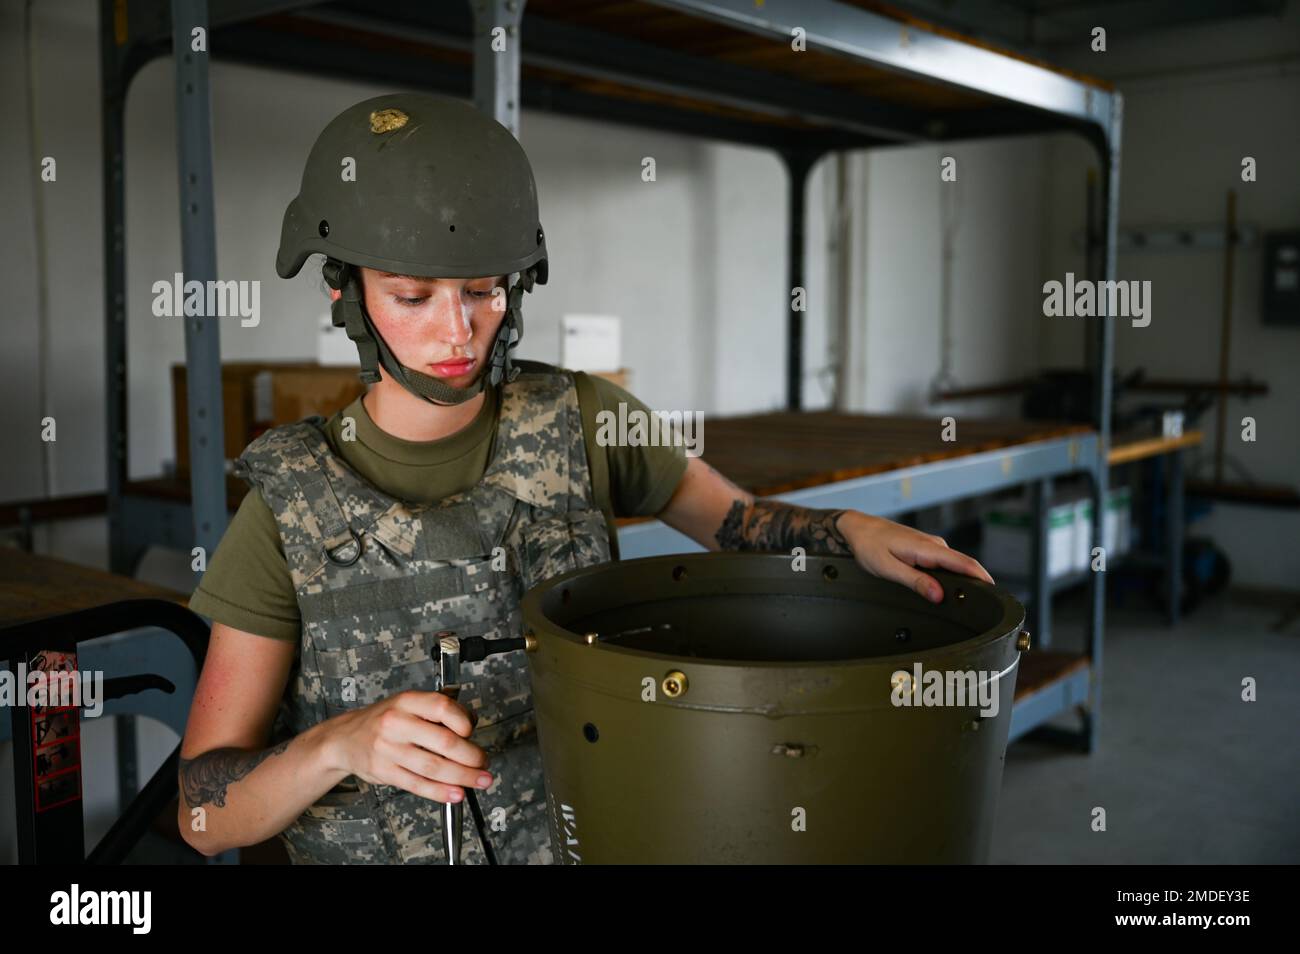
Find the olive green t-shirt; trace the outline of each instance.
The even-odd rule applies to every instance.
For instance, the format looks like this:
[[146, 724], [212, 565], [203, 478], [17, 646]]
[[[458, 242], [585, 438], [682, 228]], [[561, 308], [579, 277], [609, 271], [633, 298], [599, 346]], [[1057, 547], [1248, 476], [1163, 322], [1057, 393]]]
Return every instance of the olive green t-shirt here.
[[[327, 420], [326, 436], [332, 451], [380, 491], [413, 504], [428, 504], [474, 487], [485, 472], [499, 408], [497, 389], [488, 387], [484, 404], [472, 422], [446, 438], [425, 442], [402, 440], [380, 429], [370, 417], [360, 397]], [[257, 489], [249, 491], [230, 523], [189, 604], [191, 610], [242, 631], [278, 639], [298, 639], [301, 623], [295, 592], [275, 517]], [[681, 446], [601, 446], [584, 430], [589, 465], [595, 454], [605, 454], [608, 461], [610, 502], [615, 516], [650, 516], [665, 508], [686, 470], [686, 456]], [[602, 409], [617, 412], [619, 402], [648, 413], [646, 405], [610, 381], [591, 376]], [[354, 440], [341, 439], [346, 418], [354, 420]], [[595, 415], [583, 405], [584, 419]]]

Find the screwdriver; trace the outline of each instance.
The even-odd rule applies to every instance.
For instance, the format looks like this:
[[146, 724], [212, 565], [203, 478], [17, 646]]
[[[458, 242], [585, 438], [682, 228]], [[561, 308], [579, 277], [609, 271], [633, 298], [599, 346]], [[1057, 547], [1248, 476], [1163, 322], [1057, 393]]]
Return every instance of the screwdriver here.
[[[450, 631], [439, 632], [439, 690], [454, 700], [459, 695], [460, 666], [462, 662], [475, 662], [484, 659], [489, 655], [524, 649], [526, 642], [522, 637], [491, 640], [480, 637], [457, 637]], [[462, 802], [444, 803], [443, 814], [444, 845], [448, 865], [461, 865], [461, 853], [464, 807]], [[466, 792], [468, 797], [473, 797], [473, 792]]]

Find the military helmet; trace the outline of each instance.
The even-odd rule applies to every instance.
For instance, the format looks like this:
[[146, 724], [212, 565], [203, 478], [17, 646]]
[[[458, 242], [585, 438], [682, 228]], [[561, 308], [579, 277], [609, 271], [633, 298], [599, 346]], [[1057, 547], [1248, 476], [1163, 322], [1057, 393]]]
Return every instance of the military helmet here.
[[[508, 129], [466, 102], [427, 93], [396, 93], [369, 99], [347, 108], [326, 126], [309, 152], [299, 193], [285, 211], [276, 266], [280, 277], [293, 278], [311, 253], [325, 254], [324, 278], [342, 294], [332, 307], [332, 319], [358, 345], [362, 381], [379, 381], [378, 365], [408, 390], [433, 403], [458, 404], [476, 395], [486, 383], [514, 377], [509, 354], [522, 335], [521, 295], [547, 280], [548, 262], [533, 173], [525, 152]], [[483, 363], [473, 385], [460, 389], [400, 364], [377, 331], [365, 309], [357, 272], [359, 266], [424, 277], [469, 278], [506, 274], [509, 283], [505, 314], [489, 360]]]

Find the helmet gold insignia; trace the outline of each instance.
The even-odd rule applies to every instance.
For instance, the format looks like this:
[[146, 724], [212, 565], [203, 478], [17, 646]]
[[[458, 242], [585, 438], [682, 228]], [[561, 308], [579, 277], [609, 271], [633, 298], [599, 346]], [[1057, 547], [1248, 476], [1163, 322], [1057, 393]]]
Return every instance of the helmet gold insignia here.
[[405, 112], [394, 108], [387, 108], [370, 112], [370, 128], [372, 133], [379, 134], [385, 133], [402, 128], [407, 124], [409, 117]]

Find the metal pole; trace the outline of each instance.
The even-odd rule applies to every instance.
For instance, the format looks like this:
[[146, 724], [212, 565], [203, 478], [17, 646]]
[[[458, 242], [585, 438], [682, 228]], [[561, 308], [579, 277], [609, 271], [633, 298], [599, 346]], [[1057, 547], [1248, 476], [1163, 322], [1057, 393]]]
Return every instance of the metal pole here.
[[[1185, 488], [1184, 484], [1183, 451], [1177, 448], [1167, 458], [1166, 522], [1167, 544], [1167, 616], [1169, 625], [1175, 625], [1180, 621], [1182, 591]], [[1227, 395], [1221, 395], [1221, 403]]]
[[1235, 250], [1238, 240], [1236, 221], [1236, 192], [1230, 189], [1227, 196], [1224, 253], [1224, 271], [1218, 382], [1219, 390], [1216, 419], [1215, 472], [1214, 481], [1218, 484], [1223, 482], [1223, 468], [1225, 448], [1228, 373], [1231, 332], [1232, 302]]
[[1048, 571], [1050, 522], [1050, 511], [1053, 488], [1052, 477], [1044, 477], [1030, 483], [1031, 517], [1031, 597], [1033, 604], [1033, 636], [1036, 649], [1045, 649], [1050, 646], [1051, 636], [1052, 584]]
[[[181, 213], [183, 281], [205, 283], [216, 279], [215, 231], [213, 199], [211, 129], [208, 48], [210, 36], [207, 0], [171, 0], [171, 10], [177, 110], [177, 139]], [[191, 472], [190, 477], [195, 542], [210, 558], [224, 533], [227, 519], [219, 328], [219, 315], [184, 316]], [[203, 38], [202, 49], [196, 49], [200, 32]]]
[[101, 114], [105, 299], [105, 380], [106, 490], [110, 571], [128, 575], [132, 569], [125, 543], [122, 519], [122, 494], [127, 477], [126, 440], [127, 412], [126, 365], [124, 154], [124, 101], [127, 82], [119, 59], [114, 27], [115, 0], [100, 0], [100, 38]]
[[496, 119], [519, 139], [519, 105], [521, 24], [526, 0], [471, 0], [470, 4], [474, 22], [473, 51], [473, 97], [476, 108]]
[[[802, 403], [804, 309], [806, 301], [804, 249], [806, 222], [806, 210], [805, 199], [808, 174], [817, 157], [805, 152], [784, 149], [780, 152], [789, 173], [787, 253], [788, 269], [788, 287], [785, 291], [787, 315], [787, 353], [786, 376], [787, 408], [791, 411], [801, 411]], [[795, 288], [803, 288], [804, 292], [797, 308], [794, 293]]]
[[[1094, 415], [1098, 436], [1097, 454], [1093, 463], [1092, 495], [1093, 501], [1092, 544], [1094, 548], [1103, 546], [1103, 529], [1108, 480], [1108, 455], [1111, 442], [1114, 324], [1116, 317], [1105, 313], [1107, 305], [1103, 303], [1101, 320], [1096, 322], [1097, 358], [1095, 366]], [[1104, 206], [1104, 252], [1102, 258], [1105, 280], [1116, 280], [1118, 231], [1122, 114], [1122, 96], [1117, 92], [1111, 94], [1111, 111], [1103, 142]], [[1091, 572], [1090, 577], [1091, 602], [1088, 627], [1087, 649], [1091, 662], [1091, 679], [1088, 710], [1085, 717], [1084, 744], [1086, 751], [1093, 752], [1098, 745], [1103, 664], [1103, 640], [1105, 616], [1105, 577], [1103, 572]]]

